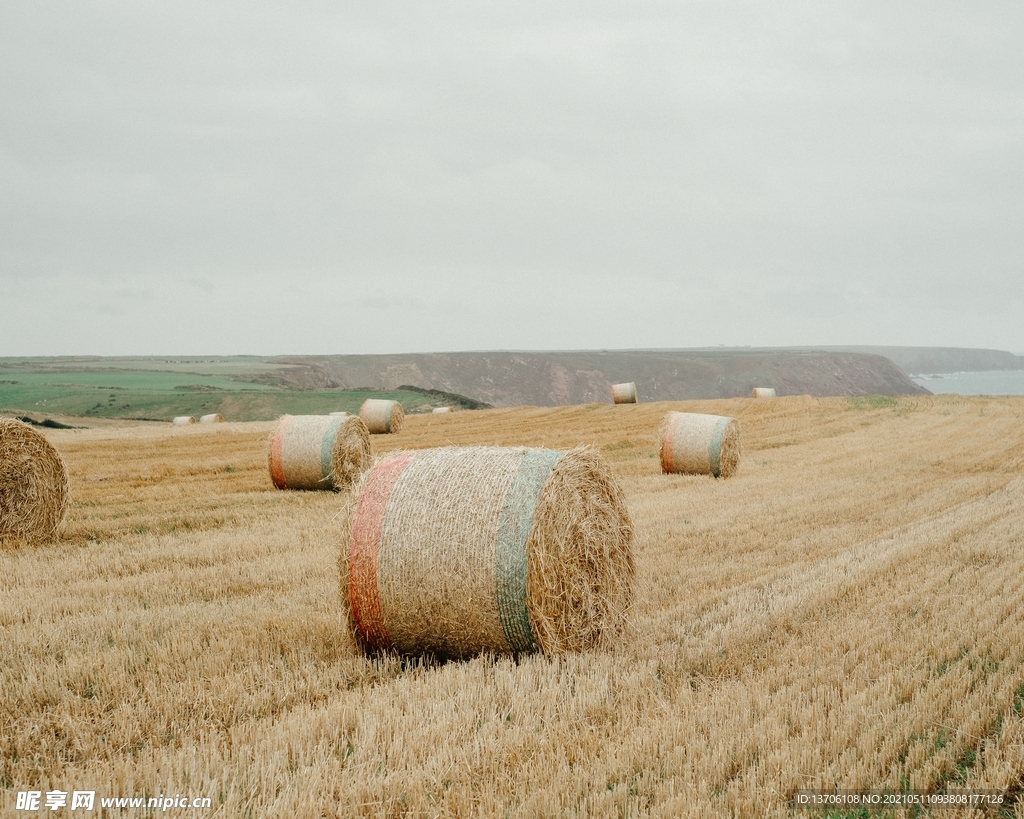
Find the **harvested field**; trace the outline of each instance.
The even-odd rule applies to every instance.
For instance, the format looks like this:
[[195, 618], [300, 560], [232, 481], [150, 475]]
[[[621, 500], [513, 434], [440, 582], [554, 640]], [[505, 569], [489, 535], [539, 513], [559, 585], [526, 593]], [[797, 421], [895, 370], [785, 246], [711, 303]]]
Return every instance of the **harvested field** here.
[[[562, 448], [595, 443], [623, 486], [636, 532], [636, 600], [627, 637], [606, 650], [562, 657], [488, 658], [443, 664], [362, 656], [344, 627], [338, 593], [337, 494], [275, 492], [266, 470], [266, 441], [273, 423], [198, 425], [174, 429], [165, 423], [44, 431], [68, 465], [74, 495], [56, 544], [0, 552], [1, 815], [12, 814], [17, 790], [96, 789], [97, 797], [176, 793], [212, 797], [215, 811], [169, 810], [167, 816], [785, 816], [787, 799], [798, 788], [1004, 787], [1020, 782], [1024, 756], [1024, 399], [949, 396], [849, 399], [793, 397], [639, 404], [626, 414], [611, 405], [410, 415], [401, 436], [374, 436], [373, 451], [476, 444]], [[731, 416], [743, 427], [744, 467], [729, 481], [662, 473], [654, 436], [668, 409]]]

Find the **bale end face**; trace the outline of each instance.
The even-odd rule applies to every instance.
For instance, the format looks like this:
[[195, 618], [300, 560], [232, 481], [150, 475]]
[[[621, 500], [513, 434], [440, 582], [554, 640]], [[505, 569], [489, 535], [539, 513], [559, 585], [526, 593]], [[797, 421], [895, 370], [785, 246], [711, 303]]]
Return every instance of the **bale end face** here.
[[60, 455], [44, 436], [28, 425], [14, 419], [0, 418], [0, 541], [27, 542], [32, 543], [48, 541], [53, 538], [65, 515], [70, 497], [70, 485], [66, 467]]
[[616, 404], [633, 403], [637, 403], [637, 397], [636, 386], [634, 382], [625, 383], [612, 385], [612, 392], [613, 402]]
[[738, 468], [741, 452], [739, 426], [735, 419], [707, 414], [669, 412], [663, 420], [660, 432], [660, 454], [663, 473], [708, 474], [718, 477], [729, 478]]
[[391, 453], [370, 469], [348, 501], [339, 554], [341, 595], [356, 642], [366, 651], [391, 651], [456, 658], [486, 652], [519, 654], [539, 651], [548, 654], [589, 649], [621, 632], [633, 594], [632, 527], [621, 492], [600, 456], [584, 448], [562, 453], [543, 450], [472, 447]]

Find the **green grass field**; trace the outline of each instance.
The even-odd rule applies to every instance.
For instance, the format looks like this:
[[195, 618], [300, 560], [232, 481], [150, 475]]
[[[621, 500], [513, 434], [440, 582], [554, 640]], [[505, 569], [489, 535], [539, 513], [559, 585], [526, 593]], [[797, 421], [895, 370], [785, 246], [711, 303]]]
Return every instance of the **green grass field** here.
[[368, 397], [398, 400], [407, 412], [429, 409], [442, 403], [437, 397], [412, 391], [324, 390], [319, 391], [280, 389], [252, 379], [274, 368], [272, 364], [260, 366], [259, 359], [242, 357], [191, 361], [147, 359], [0, 359], [0, 412], [42, 419], [56, 415], [159, 420], [167, 420], [177, 415], [198, 415], [219, 412], [228, 420], [243, 421], [271, 420], [282, 414], [318, 414], [342, 410], [355, 413]]

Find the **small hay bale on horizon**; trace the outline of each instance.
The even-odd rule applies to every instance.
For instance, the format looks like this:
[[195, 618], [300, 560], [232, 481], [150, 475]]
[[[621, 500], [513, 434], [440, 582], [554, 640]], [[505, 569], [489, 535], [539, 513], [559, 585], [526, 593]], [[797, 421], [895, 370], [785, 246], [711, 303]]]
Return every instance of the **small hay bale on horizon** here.
[[443, 407], [436, 407], [432, 409], [432, 414], [442, 414], [449, 413], [453, 412], [453, 408], [449, 406], [445, 406]]
[[224, 419], [223, 415], [219, 413], [203, 414], [199, 419], [199, 423], [223, 423]]
[[718, 477], [728, 478], [735, 473], [739, 465], [741, 453], [739, 426], [735, 419], [716, 415], [670, 411], [663, 419], [660, 432], [660, 455], [663, 473], [708, 474]]
[[371, 463], [372, 457], [368, 432], [362, 420], [354, 416], [311, 416], [283, 415], [270, 438], [268, 465], [271, 478], [277, 489], [324, 490], [340, 491], [350, 488]]
[[392, 651], [407, 655], [426, 654], [447, 658], [463, 658], [486, 652], [517, 655], [539, 651], [547, 655], [586, 650], [603, 644], [622, 632], [633, 597], [633, 530], [623, 494], [605, 460], [586, 446], [567, 451], [488, 447], [451, 447], [391, 453], [378, 461], [349, 497], [339, 555], [341, 596], [353, 635], [363, 652]]
[[346, 417], [351, 414], [346, 411], [333, 411], [328, 414], [332, 417]]
[[362, 404], [359, 414], [371, 434], [387, 434], [400, 432], [404, 423], [404, 412], [401, 404], [397, 401], [382, 399], [368, 399]]
[[196, 420], [194, 416], [175, 416], [172, 420], [172, 424], [176, 426], [190, 425], [196, 423]]
[[0, 418], [0, 541], [17, 541], [35, 543], [50, 541], [65, 516], [70, 496], [70, 484], [67, 469], [60, 455], [44, 436], [27, 424], [11, 418]]
[[630, 382], [612, 385], [612, 396], [614, 404], [637, 403], [637, 394], [635, 382]]
[[758, 387], [754, 387], [751, 394], [751, 397], [756, 398], [764, 398], [777, 397], [775, 388]]

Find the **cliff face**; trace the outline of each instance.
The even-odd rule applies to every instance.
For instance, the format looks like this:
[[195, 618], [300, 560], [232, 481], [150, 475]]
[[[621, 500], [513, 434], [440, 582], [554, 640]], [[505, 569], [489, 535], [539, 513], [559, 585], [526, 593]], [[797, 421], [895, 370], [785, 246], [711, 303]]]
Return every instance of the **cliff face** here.
[[610, 401], [610, 384], [634, 381], [641, 401], [698, 399], [748, 396], [754, 386], [773, 386], [779, 395], [804, 394], [819, 396], [886, 394], [928, 394], [891, 361], [879, 355], [809, 351], [656, 351], [486, 352], [344, 356], [286, 356], [272, 359], [279, 367], [263, 378], [269, 383], [310, 389], [366, 387], [391, 390], [405, 384], [468, 396], [495, 406], [535, 405], [548, 406]]
[[875, 354], [888, 358], [908, 373], [912, 375], [1024, 369], [1024, 356], [1018, 356], [1006, 351], [989, 349], [925, 347], [865, 347], [825, 347], [817, 349], [837, 352]]

